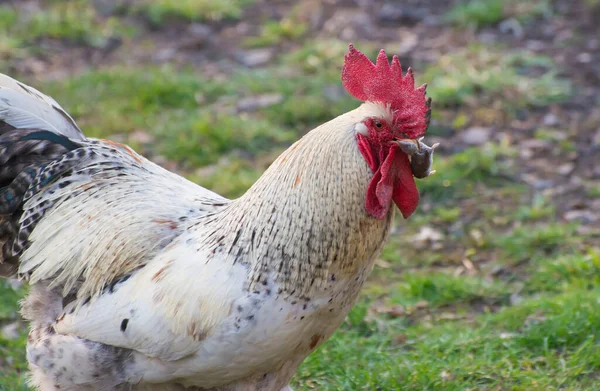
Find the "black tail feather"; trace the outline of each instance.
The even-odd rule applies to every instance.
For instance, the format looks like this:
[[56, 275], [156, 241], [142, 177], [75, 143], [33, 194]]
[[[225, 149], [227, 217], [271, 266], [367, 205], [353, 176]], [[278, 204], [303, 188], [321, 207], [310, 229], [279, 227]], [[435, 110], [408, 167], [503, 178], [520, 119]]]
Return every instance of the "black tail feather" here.
[[23, 204], [27, 191], [34, 187], [42, 187], [50, 183], [54, 177], [48, 168], [49, 165], [61, 170], [68, 169], [69, 164], [56, 165], [51, 163], [59, 161], [64, 155], [80, 146], [66, 137], [47, 131], [41, 131], [37, 129], [17, 129], [0, 121], [0, 244], [2, 244], [2, 252], [0, 260], [0, 275], [8, 275], [16, 272], [18, 254], [23, 248], [23, 242], [19, 237], [26, 233], [21, 231], [20, 222], [23, 212]]

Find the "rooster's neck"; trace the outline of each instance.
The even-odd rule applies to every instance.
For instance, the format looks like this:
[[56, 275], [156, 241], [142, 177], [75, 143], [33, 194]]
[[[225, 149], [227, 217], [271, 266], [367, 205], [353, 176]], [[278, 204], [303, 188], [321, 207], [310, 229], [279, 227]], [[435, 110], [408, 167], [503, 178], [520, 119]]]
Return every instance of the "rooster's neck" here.
[[230, 243], [223, 243], [223, 247], [235, 262], [246, 262], [250, 268], [250, 288], [273, 279], [282, 291], [298, 297], [308, 297], [330, 279], [354, 277], [369, 270], [381, 249], [389, 231], [392, 212], [383, 220], [377, 220], [366, 213], [364, 205], [367, 186], [373, 174], [357, 147], [353, 125], [363, 119], [364, 113], [362, 107], [335, 119], [313, 130], [283, 153], [251, 188], [244, 195], [227, 206], [221, 224], [222, 232], [229, 232]]

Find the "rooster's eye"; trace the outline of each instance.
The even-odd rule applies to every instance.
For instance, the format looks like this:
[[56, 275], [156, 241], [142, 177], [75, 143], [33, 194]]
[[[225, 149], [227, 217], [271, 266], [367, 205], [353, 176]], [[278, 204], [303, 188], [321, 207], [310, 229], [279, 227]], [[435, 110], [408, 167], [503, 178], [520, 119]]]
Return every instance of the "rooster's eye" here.
[[375, 126], [378, 128], [382, 128], [382, 123], [378, 121], [375, 121]]

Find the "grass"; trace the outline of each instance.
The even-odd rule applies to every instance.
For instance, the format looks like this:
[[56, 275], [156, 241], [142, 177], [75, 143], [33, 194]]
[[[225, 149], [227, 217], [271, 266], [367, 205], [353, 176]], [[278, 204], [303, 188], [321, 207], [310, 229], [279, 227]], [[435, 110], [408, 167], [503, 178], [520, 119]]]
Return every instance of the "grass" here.
[[508, 145], [496, 144], [488, 144], [480, 148], [472, 147], [448, 157], [440, 157], [435, 163], [436, 174], [420, 183], [420, 189], [424, 196], [429, 197], [437, 201], [450, 201], [454, 199], [474, 196], [480, 190], [482, 185], [497, 186], [503, 186], [510, 182], [513, 169], [509, 158], [514, 152]]
[[21, 39], [20, 39], [9, 32], [16, 25], [18, 17], [16, 11], [12, 8], [5, 6], [0, 6], [0, 60], [4, 60], [10, 57], [10, 56], [19, 54], [21, 43]]
[[586, 194], [591, 198], [600, 198], [600, 185], [592, 185], [586, 190]]
[[[219, 83], [208, 80], [190, 70], [178, 70], [167, 67], [163, 68], [149, 67], [142, 72], [118, 68], [100, 72], [85, 73], [67, 82], [51, 83], [47, 86], [47, 92], [56, 90], [58, 99], [67, 90], [64, 102], [89, 135], [99, 137], [117, 133], [127, 134], [141, 128], [156, 136], [164, 148], [158, 151], [170, 158], [179, 160], [193, 166], [214, 163], [225, 153], [243, 146], [249, 152], [256, 152], [277, 143], [291, 140], [290, 135], [283, 130], [264, 121], [254, 121], [231, 112], [236, 107], [230, 106], [228, 111], [225, 99], [234, 92], [235, 84], [230, 82]], [[96, 101], [95, 105], [86, 104], [91, 100]], [[202, 100], [204, 107], [199, 106], [198, 99]], [[130, 91], [136, 91], [135, 96], [131, 96]], [[220, 99], [219, 107], [213, 106]], [[214, 128], [220, 128], [221, 132], [215, 132]]]
[[[98, 137], [119, 134], [136, 147], [136, 140], [127, 138], [136, 130], [143, 129], [155, 137], [160, 147], [153, 151], [190, 167], [214, 164], [225, 155], [243, 149], [246, 155], [255, 156], [260, 152], [278, 151], [312, 127], [356, 106], [357, 102], [344, 93], [332, 97], [323, 92], [329, 87], [338, 86], [338, 68], [332, 61], [322, 66], [322, 73], [306, 78], [312, 71], [296, 67], [294, 62], [305, 54], [305, 48], [300, 50], [267, 69], [239, 70], [230, 78], [221, 80], [209, 79], [192, 69], [149, 66], [132, 69], [117, 67], [96, 71], [85, 72], [70, 79], [36, 85], [62, 103], [91, 137]], [[267, 107], [260, 107], [252, 113], [239, 113], [235, 104], [243, 97], [252, 99], [263, 94], [278, 94], [282, 99]]]
[[[22, 373], [27, 367], [25, 359], [25, 352], [24, 348], [26, 339], [26, 332], [22, 328], [18, 338], [8, 338], [0, 331], [0, 390], [25, 390]], [[18, 320], [18, 302], [26, 291], [21, 288], [15, 289], [5, 280], [0, 280], [0, 326], [9, 324]]]
[[252, 0], [220, 0], [216, 1], [210, 0], [142, 0], [134, 5], [133, 11], [142, 15], [154, 26], [158, 27], [171, 20], [196, 21], [215, 21], [225, 19], [236, 19], [240, 17], [242, 13], [243, 7], [250, 4]]
[[[382, 328], [363, 317], [361, 326], [348, 324], [304, 363], [297, 377], [297, 385], [303, 389], [335, 390], [340, 389], [377, 389], [476, 390], [493, 389], [528, 390], [565, 389], [570, 390], [593, 389], [596, 382], [596, 374], [600, 367], [598, 339], [598, 326], [600, 319], [597, 310], [599, 290], [595, 289], [574, 289], [568, 292], [528, 299], [517, 306], [507, 308], [495, 313], [485, 313], [468, 320], [407, 323], [402, 320], [387, 321]], [[352, 311], [360, 314], [360, 307]]]
[[557, 70], [549, 58], [524, 51], [516, 51], [507, 54], [504, 49], [477, 45], [472, 45], [464, 49], [440, 57], [437, 62], [426, 69], [422, 79], [431, 81], [427, 92], [438, 106], [444, 107], [494, 105], [504, 109], [514, 110], [521, 107], [540, 107], [565, 100], [572, 92], [568, 81], [557, 76]]
[[590, 8], [591, 9], [598, 8], [596, 7], [600, 6], [600, 0], [585, 0], [584, 2], [586, 6]]
[[307, 29], [307, 25], [304, 23], [296, 21], [290, 18], [286, 18], [279, 21], [269, 21], [265, 23], [259, 36], [248, 38], [244, 41], [244, 45], [250, 47], [258, 47], [271, 46], [289, 40], [294, 40], [302, 36]]
[[579, 289], [591, 289], [599, 285], [600, 273], [600, 254], [596, 248], [590, 248], [586, 252], [565, 254], [543, 262], [539, 262], [539, 266], [533, 271], [528, 289], [532, 291], [544, 290], [548, 291], [561, 292], [567, 291], [575, 287]]
[[275, 156], [271, 158], [267, 154], [267, 158], [260, 161], [253, 159], [247, 159], [241, 156], [232, 156], [228, 159], [215, 165], [197, 171], [188, 176], [189, 179], [220, 194], [227, 194], [229, 197], [234, 198], [241, 196], [260, 176], [268, 166]]
[[522, 22], [526, 22], [533, 18], [548, 15], [551, 11], [550, 2], [547, 0], [535, 0], [528, 2], [523, 2], [515, 0], [469, 0], [459, 2], [449, 10], [445, 16], [447, 21], [459, 27], [472, 27], [477, 29], [493, 25], [510, 18], [514, 18]]
[[7, 41], [3, 42], [4, 48], [0, 48], [0, 53], [7, 52], [21, 48], [37, 49], [35, 42], [42, 38], [59, 39], [79, 44], [84, 44], [92, 46], [104, 46], [108, 39], [118, 36], [134, 34], [135, 29], [122, 23], [119, 19], [112, 17], [102, 18], [90, 2], [85, 0], [76, 0], [65, 2], [49, 2], [38, 12], [27, 12], [9, 5], [0, 5], [0, 32]]
[[454, 276], [441, 272], [433, 272], [427, 271], [418, 271], [406, 276], [403, 280], [390, 294], [389, 303], [398, 304], [408, 306], [426, 302], [428, 307], [439, 307], [457, 304], [467, 304], [486, 300], [492, 302], [502, 301], [504, 296], [508, 296], [506, 288], [503, 284], [485, 280], [484, 278], [478, 278], [470, 276]]
[[[595, 389], [600, 363], [600, 317], [596, 309], [599, 301], [600, 248], [590, 248], [584, 253], [562, 253], [569, 247], [563, 244], [575, 235], [573, 231], [556, 225], [536, 230], [529, 235], [525, 229], [493, 244], [494, 249], [511, 252], [518, 248], [520, 254], [540, 254], [537, 261], [530, 264], [528, 274], [521, 274], [517, 280], [491, 280], [484, 276], [461, 276], [429, 271], [403, 273], [396, 289], [384, 291], [378, 283], [366, 289], [365, 299], [355, 307], [342, 329], [303, 364], [296, 381], [300, 388], [331, 390], [341, 389], [514, 390], [590, 390]], [[369, 308], [377, 297], [385, 297], [389, 306], [400, 304], [406, 309], [404, 315], [389, 317], [385, 311], [370, 313]], [[511, 304], [508, 294], [521, 294], [521, 299]]]
[[550, 199], [544, 197], [544, 196], [538, 194], [534, 196], [530, 205], [521, 205], [517, 210], [514, 216], [516, 220], [521, 221], [533, 221], [542, 220], [546, 218], [551, 218], [555, 216], [556, 208]]
[[[260, 152], [269, 150], [278, 145], [283, 145], [295, 139], [293, 133], [280, 128], [267, 121], [261, 121], [242, 115], [233, 115], [229, 113], [217, 114], [203, 112], [191, 119], [182, 117], [170, 119], [179, 122], [177, 131], [170, 131], [164, 135], [165, 146], [164, 151], [165, 155], [173, 159], [180, 158], [185, 158], [187, 163], [193, 166], [198, 166], [216, 161], [231, 151], [243, 151], [248, 155], [255, 156]], [[215, 125], [223, 130], [217, 133], [213, 130]]]
[[473, 26], [477, 28], [497, 23], [504, 19], [504, 2], [500, 0], [476, 0], [472, 1], [459, 3], [450, 10], [446, 16], [447, 20], [457, 25], [465, 27]]
[[499, 247], [501, 247], [507, 259], [515, 261], [528, 257], [541, 256], [550, 253], [558, 248], [569, 248], [577, 243], [581, 238], [574, 235], [576, 231], [577, 226], [573, 224], [563, 224], [559, 223], [551, 224], [545, 222], [539, 226], [535, 226], [528, 225], [519, 227], [507, 234], [496, 238]]

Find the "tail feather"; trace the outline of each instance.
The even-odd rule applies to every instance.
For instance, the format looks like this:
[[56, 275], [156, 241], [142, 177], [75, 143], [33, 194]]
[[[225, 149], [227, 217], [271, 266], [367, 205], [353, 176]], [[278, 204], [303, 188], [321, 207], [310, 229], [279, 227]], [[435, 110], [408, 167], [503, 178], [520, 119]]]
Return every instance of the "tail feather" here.
[[85, 137], [75, 122], [59, 104], [55, 100], [48, 96], [43, 94], [34, 88], [26, 85], [5, 75], [0, 74], [0, 119], [5, 123], [15, 128], [26, 129], [36, 129], [45, 130], [74, 139], [84, 140]]
[[[18, 256], [26, 246], [28, 237], [32, 228], [29, 220], [39, 218], [42, 212], [52, 205], [41, 205], [28, 211], [26, 216], [23, 209], [24, 203], [27, 198], [50, 184], [58, 177], [70, 169], [78, 161], [78, 155], [74, 152], [80, 145], [73, 144], [71, 151], [61, 144], [46, 140], [26, 140], [6, 144], [5, 151], [0, 145], [0, 161], [6, 161], [0, 164], [0, 183], [4, 186], [0, 187], [0, 243], [3, 243], [0, 263], [18, 263]], [[12, 132], [19, 133], [21, 132], [17, 129]], [[11, 267], [6, 270], [15, 270]], [[14, 156], [7, 157], [10, 153]], [[0, 275], [3, 275], [2, 269]]]
[[39, 189], [47, 185], [59, 174], [70, 168], [69, 160], [73, 160], [73, 156], [65, 162], [65, 155], [80, 147], [79, 141], [85, 141], [85, 137], [74, 121], [56, 101], [37, 90], [0, 73], [0, 243], [2, 250], [0, 257], [0, 276], [13, 275], [16, 271], [19, 254], [26, 245], [26, 239], [31, 229], [29, 221], [36, 216], [23, 216], [23, 204], [26, 195], [34, 189]]

